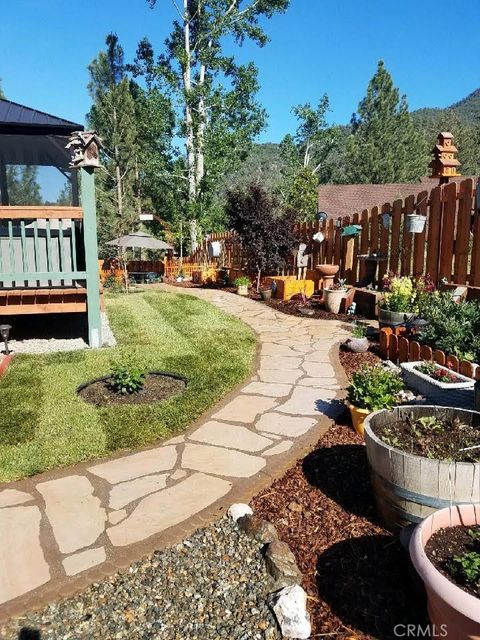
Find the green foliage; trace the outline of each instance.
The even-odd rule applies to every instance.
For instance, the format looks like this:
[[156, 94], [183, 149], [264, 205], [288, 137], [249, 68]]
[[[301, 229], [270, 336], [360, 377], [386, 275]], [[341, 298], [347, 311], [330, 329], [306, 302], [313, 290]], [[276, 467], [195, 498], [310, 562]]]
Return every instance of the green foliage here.
[[468, 534], [472, 541], [472, 550], [463, 553], [452, 558], [448, 565], [452, 575], [458, 579], [460, 583], [475, 587], [480, 587], [480, 530], [469, 529]]
[[351, 325], [351, 329], [352, 337], [357, 339], [365, 337], [367, 333], [368, 327], [365, 325], [356, 322]]
[[251, 282], [249, 277], [245, 276], [237, 277], [234, 281], [234, 285], [238, 287], [243, 286], [251, 286]]
[[380, 61], [375, 74], [368, 85], [367, 94], [359, 105], [358, 112], [352, 119], [352, 133], [347, 141], [348, 177], [352, 183], [378, 183], [412, 182], [425, 175], [427, 152], [425, 141], [415, 128], [408, 110], [406, 97], [400, 95], [382, 61]]
[[38, 182], [38, 167], [34, 166], [17, 166], [11, 165], [7, 167], [7, 185], [10, 204], [15, 205], [35, 206], [43, 204], [43, 200], [41, 194], [40, 186]]
[[445, 370], [441, 368], [433, 362], [425, 361], [415, 367], [416, 370], [426, 375], [439, 382], [444, 383], [457, 383], [461, 381], [453, 372]]
[[117, 393], [122, 395], [138, 393], [144, 386], [145, 379], [146, 375], [144, 371], [140, 369], [131, 359], [113, 363], [111, 367], [111, 379], [109, 382], [109, 387]]
[[381, 303], [381, 307], [392, 312], [401, 312], [406, 313], [414, 311], [416, 307], [415, 284], [412, 278], [406, 276], [404, 277], [394, 277], [388, 279], [386, 289]]
[[422, 343], [429, 345], [433, 348], [442, 350], [449, 355], [454, 355], [462, 359], [471, 360], [477, 360], [480, 355], [480, 304], [476, 301], [465, 301], [455, 302], [451, 292], [437, 292], [425, 298], [420, 305], [419, 313], [428, 323], [421, 333], [421, 338]]
[[313, 174], [309, 167], [300, 170], [294, 178], [291, 184], [290, 189], [287, 195], [287, 204], [294, 213], [297, 221], [302, 222], [315, 220], [317, 208], [318, 195], [317, 193], [318, 181], [317, 177]]
[[260, 184], [252, 183], [244, 190], [240, 189], [229, 191], [227, 195], [226, 214], [230, 228], [236, 231], [241, 241], [245, 259], [244, 269], [250, 273], [257, 272], [259, 281], [262, 272], [269, 271], [274, 271], [282, 266], [294, 247], [295, 242], [293, 214], [289, 211], [285, 211], [276, 197], [266, 192]]
[[356, 407], [373, 411], [384, 409], [391, 409], [395, 403], [396, 395], [403, 387], [403, 381], [396, 373], [381, 366], [364, 365], [352, 375], [352, 382], [347, 389], [347, 397], [349, 402]]

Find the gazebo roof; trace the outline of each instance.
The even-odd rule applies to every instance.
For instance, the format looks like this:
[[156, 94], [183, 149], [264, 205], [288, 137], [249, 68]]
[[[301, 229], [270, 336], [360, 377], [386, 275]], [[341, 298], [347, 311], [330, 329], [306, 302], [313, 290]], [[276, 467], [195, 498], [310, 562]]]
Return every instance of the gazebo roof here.
[[52, 135], [69, 136], [73, 131], [84, 130], [83, 125], [69, 121], [35, 109], [4, 99], [0, 99], [0, 133], [15, 134]]

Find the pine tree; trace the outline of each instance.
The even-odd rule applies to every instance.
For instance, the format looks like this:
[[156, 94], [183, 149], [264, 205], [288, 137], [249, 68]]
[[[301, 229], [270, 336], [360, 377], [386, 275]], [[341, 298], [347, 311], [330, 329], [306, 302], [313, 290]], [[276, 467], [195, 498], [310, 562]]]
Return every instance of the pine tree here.
[[136, 203], [136, 185], [138, 150], [135, 104], [125, 66], [123, 50], [115, 34], [109, 34], [106, 39], [107, 50], [100, 52], [88, 67], [90, 78], [88, 88], [93, 104], [87, 117], [89, 127], [97, 131], [103, 141], [102, 159], [105, 172], [99, 172], [98, 188], [99, 230], [99, 239], [100, 243], [122, 234], [127, 233], [137, 224], [138, 214]]
[[21, 166], [9, 165], [7, 168], [7, 185], [10, 204], [18, 206], [37, 206], [43, 204], [40, 186], [38, 182], [38, 167], [34, 166]]
[[347, 142], [347, 173], [349, 181], [353, 183], [372, 183], [413, 182], [425, 175], [426, 146], [424, 138], [415, 128], [408, 110], [406, 96], [401, 96], [383, 62], [380, 60], [375, 74], [368, 85], [367, 94], [359, 105], [358, 112], [352, 118], [352, 133]]

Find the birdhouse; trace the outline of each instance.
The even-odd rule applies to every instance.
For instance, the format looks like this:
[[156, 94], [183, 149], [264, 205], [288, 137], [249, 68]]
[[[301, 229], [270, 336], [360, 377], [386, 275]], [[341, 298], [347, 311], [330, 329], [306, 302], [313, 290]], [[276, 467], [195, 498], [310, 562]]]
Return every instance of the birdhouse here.
[[433, 158], [429, 166], [432, 170], [432, 178], [449, 178], [462, 175], [457, 170], [461, 164], [455, 156], [458, 150], [454, 145], [453, 136], [450, 132], [441, 132], [438, 136], [436, 144], [432, 151]]
[[71, 151], [72, 157], [70, 168], [89, 167], [100, 167], [99, 150], [102, 145], [102, 140], [95, 132], [91, 131], [82, 132], [82, 131], [72, 133], [66, 146]]

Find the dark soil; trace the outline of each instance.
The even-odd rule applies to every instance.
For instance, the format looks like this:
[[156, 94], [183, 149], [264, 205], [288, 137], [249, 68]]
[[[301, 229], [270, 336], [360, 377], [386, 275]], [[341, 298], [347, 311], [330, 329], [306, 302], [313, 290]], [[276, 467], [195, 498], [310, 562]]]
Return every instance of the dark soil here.
[[[480, 569], [478, 572], [478, 578], [472, 581], [466, 580], [464, 575], [458, 563], [453, 561], [454, 556], [461, 556], [466, 553], [477, 552], [480, 560], [480, 526], [465, 527], [463, 526], [456, 526], [439, 530], [428, 540], [425, 550], [427, 556], [435, 567], [446, 577], [452, 582], [465, 591], [480, 599]], [[475, 541], [468, 531], [476, 533], [478, 537]]]
[[352, 374], [362, 366], [366, 364], [373, 365], [380, 363], [382, 359], [379, 354], [379, 345], [377, 341], [370, 340], [369, 350], [364, 353], [355, 353], [351, 351], [344, 345], [341, 346], [339, 352], [340, 361], [349, 380], [352, 380]]
[[254, 499], [252, 506], [257, 514], [272, 522], [277, 528], [281, 539], [291, 546], [304, 577], [303, 585], [308, 595], [308, 607], [311, 615], [313, 628], [312, 637], [329, 637], [339, 640], [390, 640], [395, 638], [394, 625], [404, 624], [427, 625], [423, 591], [410, 565], [407, 553], [395, 537], [381, 526], [377, 519], [368, 473], [365, 449], [362, 439], [353, 432], [345, 415], [341, 423], [333, 427], [319, 442], [316, 448], [280, 479]]
[[146, 376], [144, 386], [138, 393], [128, 394], [120, 394], [109, 388], [109, 380], [95, 381], [78, 391], [79, 395], [88, 402], [97, 406], [103, 406], [133, 404], [147, 404], [157, 402], [178, 395], [184, 391], [186, 385], [182, 379], [178, 379], [169, 375], [163, 374], [150, 373]]
[[[480, 428], [471, 426], [455, 420], [438, 420], [434, 423], [422, 423], [417, 420], [408, 420], [400, 421], [384, 426], [372, 426], [374, 433], [388, 445], [394, 447], [411, 454], [444, 461], [469, 462], [480, 462]], [[479, 446], [479, 448], [468, 451], [460, 451], [464, 448]]]

